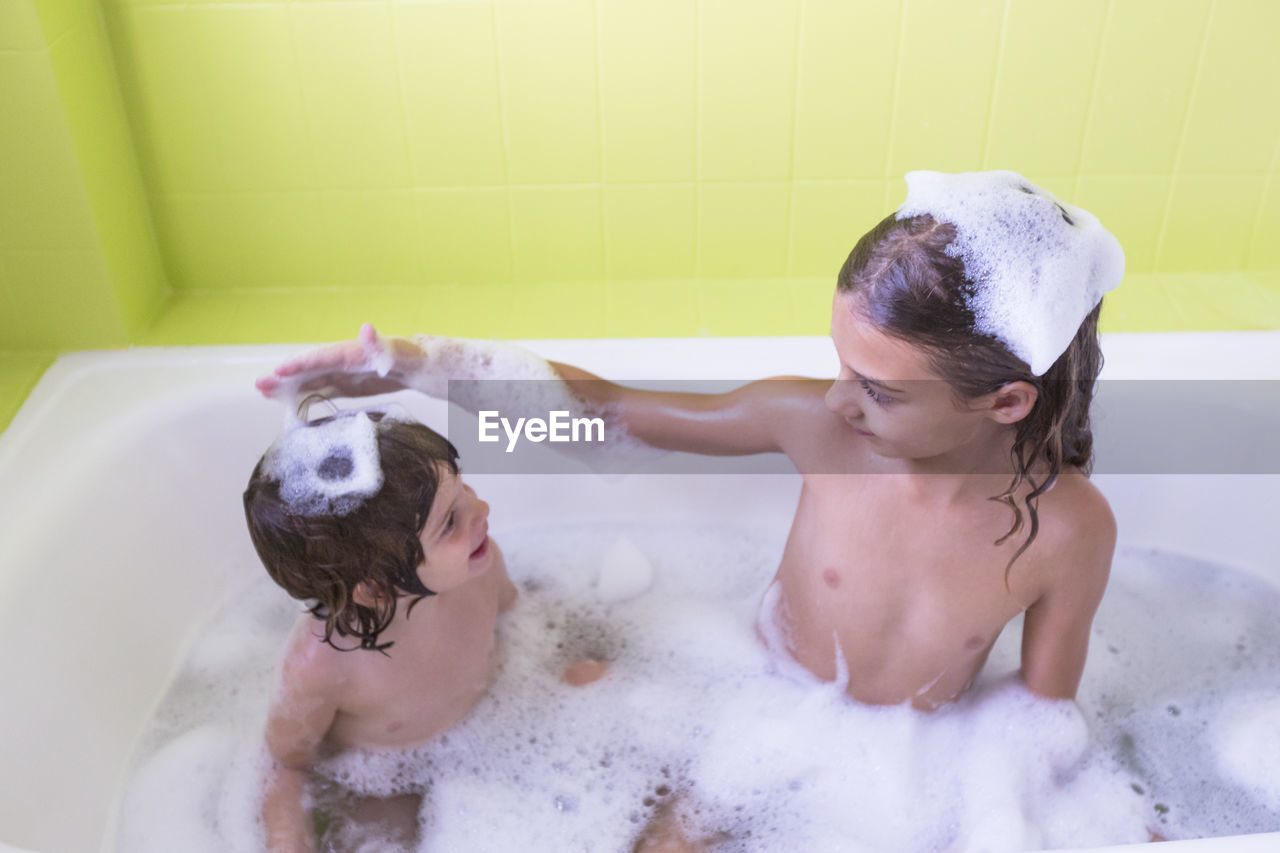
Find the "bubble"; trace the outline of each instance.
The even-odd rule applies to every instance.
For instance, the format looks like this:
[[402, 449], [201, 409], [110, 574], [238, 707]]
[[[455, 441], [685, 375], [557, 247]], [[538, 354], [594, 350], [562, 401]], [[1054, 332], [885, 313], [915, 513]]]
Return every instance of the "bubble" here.
[[309, 516], [327, 514], [346, 515], [380, 490], [383, 482], [374, 421], [363, 410], [339, 413], [331, 419], [317, 423], [303, 423], [286, 429], [269, 448], [263, 459], [263, 475], [279, 482], [281, 497], [294, 513]]
[[951, 174], [916, 170], [907, 174], [908, 196], [897, 212], [898, 219], [927, 214], [956, 226], [956, 238], [945, 251], [962, 260], [975, 290], [965, 295], [979, 331], [999, 339], [1037, 375], [1043, 375], [1068, 346], [1082, 322], [1106, 292], [1119, 285], [1124, 273], [1124, 253], [1117, 239], [1088, 211], [1065, 204], [1012, 171], [998, 171]]

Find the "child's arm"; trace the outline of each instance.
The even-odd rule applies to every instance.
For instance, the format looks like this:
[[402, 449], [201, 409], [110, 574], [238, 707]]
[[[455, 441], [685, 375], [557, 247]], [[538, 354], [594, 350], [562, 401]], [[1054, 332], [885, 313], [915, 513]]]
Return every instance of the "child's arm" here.
[[1083, 512], [1056, 552], [1047, 588], [1026, 611], [1022, 641], [1022, 677], [1031, 691], [1049, 698], [1074, 699], [1080, 682], [1086, 658], [1093, 618], [1107, 584], [1116, 540], [1116, 522], [1105, 502], [1099, 495], [1087, 512]]
[[265, 740], [272, 762], [267, 772], [262, 812], [267, 838], [267, 849], [273, 853], [312, 853], [317, 849], [311, 820], [303, 806], [306, 770], [314, 761], [318, 750], [336, 715], [336, 705], [330, 696], [327, 683], [299, 652], [297, 642], [292, 644], [283, 664], [279, 688], [270, 710], [265, 732]]
[[[547, 376], [562, 379], [573, 396], [588, 407], [605, 409], [622, 420], [632, 436], [657, 448], [716, 455], [739, 455], [783, 451], [804, 440], [798, 426], [809, 419], [795, 416], [816, 410], [826, 412], [822, 397], [830, 383], [792, 376], [753, 382], [726, 393], [704, 394], [640, 390], [608, 382], [578, 367], [546, 362]], [[479, 345], [473, 359], [468, 350], [474, 343], [459, 339], [429, 339], [379, 338], [372, 326], [364, 324], [357, 339], [319, 348], [286, 362], [256, 382], [260, 392], [269, 397], [302, 390], [325, 389], [344, 396], [364, 396], [409, 388], [436, 396], [443, 396], [446, 378], [470, 379], [483, 377], [466, 373], [493, 363], [492, 353], [481, 350], [488, 342]], [[432, 353], [444, 364], [431, 366]], [[516, 346], [506, 345], [512, 353], [522, 352]]]

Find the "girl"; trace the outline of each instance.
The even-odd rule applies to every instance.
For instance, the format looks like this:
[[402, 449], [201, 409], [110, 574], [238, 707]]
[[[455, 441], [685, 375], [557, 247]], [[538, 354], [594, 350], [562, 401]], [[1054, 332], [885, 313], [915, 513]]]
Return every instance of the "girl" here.
[[[1021, 675], [1029, 689], [1045, 697], [1074, 698], [1084, 664], [1093, 617], [1107, 581], [1117, 531], [1109, 506], [1088, 478], [1091, 460], [1090, 403], [1101, 360], [1096, 327], [1102, 293], [1118, 284], [1124, 264], [1117, 242], [1086, 212], [1060, 203], [1011, 172], [954, 175], [911, 173], [907, 203], [859, 240], [840, 273], [832, 307], [831, 333], [840, 365], [835, 382], [789, 378], [753, 382], [728, 393], [704, 395], [625, 388], [563, 363], [548, 366], [583, 403], [609, 411], [639, 440], [660, 448], [712, 454], [785, 453], [804, 477], [802, 492], [778, 572], [759, 616], [759, 633], [821, 679], [841, 679], [856, 701], [935, 709], [968, 690], [1005, 624], [1024, 611]], [[381, 340], [365, 325], [358, 340], [324, 348], [283, 364], [257, 384], [267, 396], [328, 383], [353, 396], [412, 387], [439, 393], [441, 374], [480, 344], [431, 338]], [[467, 364], [495, 363], [490, 355]]]

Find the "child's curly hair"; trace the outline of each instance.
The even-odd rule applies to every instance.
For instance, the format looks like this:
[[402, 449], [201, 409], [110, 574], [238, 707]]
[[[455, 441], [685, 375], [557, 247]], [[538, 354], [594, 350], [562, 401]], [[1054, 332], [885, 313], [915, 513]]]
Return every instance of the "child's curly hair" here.
[[[1023, 514], [1013, 495], [1025, 480], [1033, 487], [1024, 502], [1030, 519], [1028, 536], [1010, 560], [1005, 574], [1034, 540], [1038, 531], [1037, 498], [1051, 487], [1065, 466], [1073, 466], [1088, 474], [1092, 467], [1093, 443], [1089, 411], [1103, 359], [1097, 333], [1101, 302], [1082, 322], [1069, 346], [1043, 376], [1037, 376], [999, 340], [975, 330], [975, 318], [964, 297], [973, 287], [961, 260], [944, 251], [956, 236], [955, 226], [926, 215], [898, 219], [892, 213], [859, 240], [838, 275], [837, 292], [857, 295], [859, 309], [879, 330], [925, 349], [932, 372], [945, 379], [961, 399], [985, 395], [1012, 381], [1025, 381], [1039, 392], [1031, 413], [1017, 424], [1011, 453], [1015, 474], [1006, 491], [990, 498], [1008, 505], [1015, 515], [1012, 527], [995, 544], [1001, 544], [1023, 527]], [[1032, 477], [1031, 468], [1043, 460], [1049, 472], [1041, 482]]]
[[[380, 490], [347, 514], [299, 515], [280, 495], [281, 482], [263, 475], [265, 457], [256, 465], [243, 498], [250, 537], [270, 577], [293, 598], [313, 602], [308, 611], [325, 622], [323, 640], [338, 650], [346, 650], [333, 642], [333, 634], [357, 638], [361, 649], [385, 651], [392, 643], [378, 644], [378, 636], [392, 622], [400, 595], [414, 596], [409, 609], [424, 597], [436, 594], [423, 584], [416, 571], [425, 558], [419, 538], [436, 495], [442, 465], [458, 474], [458, 452], [450, 442], [421, 423], [392, 420], [375, 412], [368, 415], [374, 421], [383, 482]], [[363, 582], [376, 592], [375, 606], [356, 604], [353, 592]], [[326, 417], [298, 428], [307, 429], [333, 420]]]

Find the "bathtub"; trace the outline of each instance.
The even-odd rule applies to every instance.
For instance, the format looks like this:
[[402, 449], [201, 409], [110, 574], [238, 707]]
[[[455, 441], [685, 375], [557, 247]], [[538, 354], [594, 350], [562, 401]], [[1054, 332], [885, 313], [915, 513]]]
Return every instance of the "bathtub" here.
[[[0, 682], [6, 692], [0, 734], [0, 851], [87, 851], [113, 849], [113, 812], [130, 754], [195, 630], [230, 594], [262, 572], [244, 529], [240, 498], [248, 473], [281, 422], [281, 408], [256, 396], [250, 382], [299, 346], [151, 349], [66, 355], [49, 369], [0, 440], [0, 512], [5, 531], [0, 547]], [[1273, 528], [1280, 472], [1261, 474], [1096, 475], [1095, 480], [1112, 502], [1123, 543], [1149, 544], [1239, 567], [1280, 584], [1280, 555]], [[686, 518], [695, 514], [785, 536], [799, 490], [799, 477], [763, 475], [601, 478], [577, 477], [571, 488], [551, 489], [539, 478], [491, 474], [477, 477], [477, 488], [490, 502], [496, 532], [512, 514], [527, 522], [569, 514], [593, 520]], [[530, 345], [540, 353], [618, 379], [708, 378], [743, 379], [782, 373], [830, 375], [835, 362], [828, 338], [540, 341]], [[1280, 332], [1106, 335], [1107, 378], [1280, 379]], [[1280, 833], [1173, 843], [1176, 850], [1259, 851], [1280, 849]], [[448, 410], [441, 402], [401, 394], [415, 415], [443, 430]], [[1258, 428], [1274, 444], [1274, 422]]]

